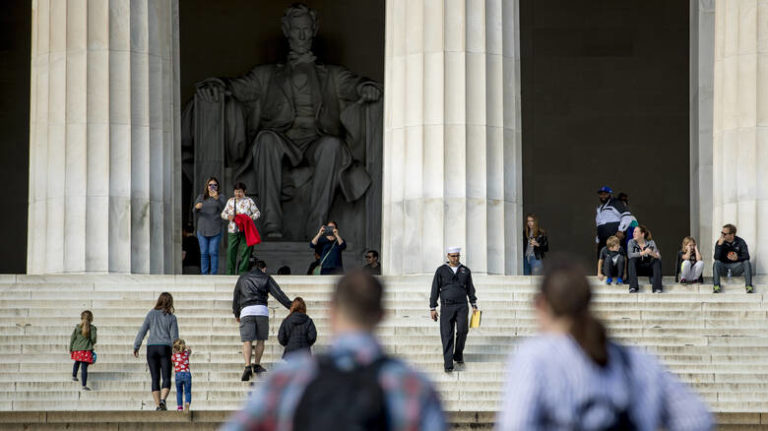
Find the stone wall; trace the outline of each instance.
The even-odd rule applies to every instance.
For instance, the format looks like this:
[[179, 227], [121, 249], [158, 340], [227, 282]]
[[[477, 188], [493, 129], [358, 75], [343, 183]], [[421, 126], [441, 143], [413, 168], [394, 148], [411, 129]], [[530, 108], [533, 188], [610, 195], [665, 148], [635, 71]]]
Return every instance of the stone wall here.
[[24, 273], [26, 269], [27, 207], [28, 188], [29, 134], [30, 47], [31, 9], [28, 2], [21, 1], [3, 3], [3, 12], [0, 18], [0, 82], [0, 92], [3, 96], [0, 102], [0, 167], [6, 192], [4, 198], [4, 210], [0, 215], [0, 226], [3, 226], [3, 240], [0, 244], [0, 273]]
[[[522, 74], [523, 192], [524, 212], [536, 212], [549, 232], [551, 250], [563, 250], [589, 257], [594, 256], [596, 190], [603, 185], [628, 193], [632, 210], [640, 223], [648, 226], [660, 247], [666, 275], [673, 273], [676, 253], [684, 236], [689, 234], [689, 139], [688, 62], [689, 56], [688, 3], [683, 1], [610, 2], [520, 0]], [[710, 242], [710, 238], [700, 238], [700, 242]]]

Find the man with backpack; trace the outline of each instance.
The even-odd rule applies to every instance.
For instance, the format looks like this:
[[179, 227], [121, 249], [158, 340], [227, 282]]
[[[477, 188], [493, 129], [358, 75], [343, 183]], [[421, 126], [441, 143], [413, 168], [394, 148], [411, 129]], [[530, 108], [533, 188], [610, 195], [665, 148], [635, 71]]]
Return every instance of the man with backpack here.
[[259, 429], [263, 430], [296, 429], [303, 430], [354, 429], [377, 430], [443, 430], [447, 428], [437, 392], [427, 378], [411, 369], [405, 362], [386, 356], [372, 333], [383, 318], [383, 286], [376, 278], [363, 271], [355, 271], [343, 276], [338, 282], [332, 294], [329, 311], [329, 319], [333, 337], [327, 353], [313, 357], [297, 356], [275, 371], [253, 392], [244, 409], [235, 414], [222, 429], [227, 430]]

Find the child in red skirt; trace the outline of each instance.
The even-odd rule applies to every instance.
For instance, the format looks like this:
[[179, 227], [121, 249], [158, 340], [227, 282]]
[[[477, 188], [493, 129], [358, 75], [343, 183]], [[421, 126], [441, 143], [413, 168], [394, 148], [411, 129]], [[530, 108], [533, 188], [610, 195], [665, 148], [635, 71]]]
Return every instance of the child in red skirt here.
[[94, 363], [94, 358], [93, 349], [97, 339], [97, 330], [96, 326], [92, 325], [93, 315], [91, 311], [86, 310], [81, 313], [81, 322], [75, 328], [71, 336], [69, 348], [71, 358], [74, 362], [72, 377], [72, 381], [78, 381], [77, 374], [78, 368], [82, 367], [82, 390], [87, 391], [91, 391], [87, 384], [87, 371], [88, 365]]

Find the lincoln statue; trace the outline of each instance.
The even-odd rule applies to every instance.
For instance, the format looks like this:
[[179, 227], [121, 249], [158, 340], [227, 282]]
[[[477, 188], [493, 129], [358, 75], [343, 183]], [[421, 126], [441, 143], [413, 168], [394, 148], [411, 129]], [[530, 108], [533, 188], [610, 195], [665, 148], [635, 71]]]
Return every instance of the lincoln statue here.
[[[292, 237], [312, 237], [321, 225], [327, 222], [334, 197], [339, 191], [347, 202], [353, 202], [361, 198], [371, 186], [371, 177], [365, 168], [366, 128], [363, 111], [369, 105], [381, 100], [381, 88], [378, 83], [359, 76], [340, 66], [320, 64], [312, 51], [312, 43], [318, 31], [318, 19], [316, 11], [302, 4], [294, 4], [285, 11], [281, 27], [290, 47], [286, 63], [259, 65], [243, 76], [235, 78], [209, 78], [197, 84], [193, 120], [194, 126], [184, 126], [194, 138], [195, 157], [195, 190], [207, 175], [219, 174], [222, 166], [230, 168], [231, 182], [244, 182], [256, 195], [256, 203], [261, 211], [260, 230], [269, 239], [284, 238], [286, 217], [301, 217], [302, 225]], [[283, 202], [297, 197], [301, 199], [300, 211], [284, 214]]]

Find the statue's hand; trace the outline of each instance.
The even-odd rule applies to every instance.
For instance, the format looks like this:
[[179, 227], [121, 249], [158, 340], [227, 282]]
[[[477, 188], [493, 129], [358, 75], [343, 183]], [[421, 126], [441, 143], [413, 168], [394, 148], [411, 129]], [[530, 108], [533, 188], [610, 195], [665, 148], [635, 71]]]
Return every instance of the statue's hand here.
[[202, 98], [205, 102], [216, 103], [223, 100], [226, 90], [224, 86], [220, 82], [214, 81], [209, 81], [198, 86], [196, 93], [198, 97]]
[[374, 102], [379, 100], [381, 96], [381, 90], [374, 85], [363, 85], [359, 90], [361, 98], [361, 102], [368, 103]]

